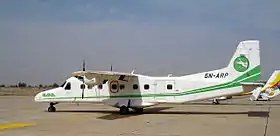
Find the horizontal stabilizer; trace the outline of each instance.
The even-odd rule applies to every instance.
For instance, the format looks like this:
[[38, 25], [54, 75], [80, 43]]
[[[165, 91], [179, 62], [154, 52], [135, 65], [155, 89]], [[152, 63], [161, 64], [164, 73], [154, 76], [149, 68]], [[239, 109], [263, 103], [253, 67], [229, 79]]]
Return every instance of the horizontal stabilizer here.
[[251, 82], [241, 82], [240, 84], [243, 86], [259, 86], [263, 87], [265, 84], [265, 83]]

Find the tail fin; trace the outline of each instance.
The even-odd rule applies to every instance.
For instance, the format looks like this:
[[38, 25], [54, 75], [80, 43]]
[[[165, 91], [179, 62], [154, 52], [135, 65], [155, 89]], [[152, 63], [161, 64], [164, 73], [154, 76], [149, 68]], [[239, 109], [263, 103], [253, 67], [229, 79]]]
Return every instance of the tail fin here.
[[280, 93], [279, 87], [280, 77], [280, 70], [277, 70], [273, 72], [273, 73], [267, 82], [264, 87], [260, 88], [258, 91], [256, 90], [253, 91], [253, 99], [250, 100], [257, 100], [260, 95], [261, 95], [261, 97], [265, 100], [267, 100], [275, 97], [279, 95]]
[[274, 71], [274, 72], [266, 84], [262, 89], [261, 92], [262, 92], [261, 94], [264, 100], [265, 99], [269, 99], [274, 98], [274, 97], [279, 95], [280, 93], [279, 89], [278, 86], [279, 88], [280, 76], [280, 70], [278, 70]]
[[256, 80], [260, 80], [261, 76], [260, 57], [259, 41], [257, 40], [246, 40], [248, 41], [243, 41], [239, 43], [235, 52], [226, 69], [230, 76], [230, 79], [235, 79], [240, 78], [244, 79], [244, 78], [248, 77], [246, 81], [255, 82]]

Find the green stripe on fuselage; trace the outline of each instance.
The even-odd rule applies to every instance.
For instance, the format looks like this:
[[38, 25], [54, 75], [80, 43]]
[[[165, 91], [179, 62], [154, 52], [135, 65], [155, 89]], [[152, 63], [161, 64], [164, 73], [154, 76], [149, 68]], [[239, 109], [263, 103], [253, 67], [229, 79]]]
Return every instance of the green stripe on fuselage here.
[[[87, 96], [83, 98], [131, 98], [150, 97], [159, 97], [176, 96], [180, 96], [193, 94], [211, 91], [223, 89], [227, 88], [231, 88], [241, 86], [240, 82], [254, 82], [260, 79], [261, 77], [261, 70], [260, 66], [258, 66], [238, 77], [234, 80], [226, 83], [221, 84], [208, 87], [191, 90], [186, 91], [178, 93], [171, 93], [153, 94], [132, 94], [120, 95], [102, 96]], [[45, 99], [82, 99], [82, 97], [78, 96], [80, 97], [62, 97], [46, 98], [42, 98]]]

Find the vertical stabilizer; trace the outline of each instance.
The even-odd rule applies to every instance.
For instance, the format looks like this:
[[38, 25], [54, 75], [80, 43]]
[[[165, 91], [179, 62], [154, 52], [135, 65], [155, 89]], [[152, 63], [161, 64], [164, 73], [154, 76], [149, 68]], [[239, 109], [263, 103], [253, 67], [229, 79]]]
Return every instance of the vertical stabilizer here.
[[259, 41], [257, 40], [246, 40], [248, 41], [243, 41], [239, 43], [236, 50], [227, 67], [227, 72], [230, 73], [230, 77], [231, 79], [235, 79], [241, 76], [244, 78], [247, 77], [255, 77], [253, 78], [249, 78], [245, 81], [249, 81], [253, 82], [257, 80], [260, 80], [261, 76], [260, 59], [260, 52]]

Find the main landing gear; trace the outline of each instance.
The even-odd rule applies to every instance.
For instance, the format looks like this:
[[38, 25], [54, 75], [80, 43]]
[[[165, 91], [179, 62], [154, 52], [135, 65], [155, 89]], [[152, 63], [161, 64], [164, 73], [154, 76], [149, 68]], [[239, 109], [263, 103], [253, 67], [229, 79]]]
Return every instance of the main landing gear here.
[[213, 100], [212, 104], [216, 105], [220, 104], [218, 99], [213, 99]]
[[51, 102], [49, 107], [48, 108], [48, 112], [55, 112], [56, 110], [57, 109], [53, 106], [57, 104], [58, 103]]
[[[125, 106], [121, 106], [119, 112], [121, 115], [125, 115], [131, 113], [129, 111], [129, 107]], [[139, 114], [143, 113], [143, 108], [132, 108], [135, 112]]]
[[121, 106], [119, 112], [121, 115], [124, 115], [129, 113], [129, 108], [126, 106]]

